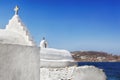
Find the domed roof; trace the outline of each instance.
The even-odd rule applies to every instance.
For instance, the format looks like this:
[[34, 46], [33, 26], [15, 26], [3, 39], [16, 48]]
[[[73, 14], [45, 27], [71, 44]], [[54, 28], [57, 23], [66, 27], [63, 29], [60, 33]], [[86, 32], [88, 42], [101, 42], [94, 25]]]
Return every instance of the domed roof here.
[[52, 48], [41, 48], [40, 53], [41, 59], [52, 60], [65, 60], [68, 61], [66, 60], [70, 61], [74, 61], [69, 51], [65, 50], [60, 50]]
[[77, 64], [72, 57], [69, 51], [65, 50], [61, 50], [50, 48], [41, 48], [40, 53], [40, 66], [43, 67], [65, 67], [77, 65]]

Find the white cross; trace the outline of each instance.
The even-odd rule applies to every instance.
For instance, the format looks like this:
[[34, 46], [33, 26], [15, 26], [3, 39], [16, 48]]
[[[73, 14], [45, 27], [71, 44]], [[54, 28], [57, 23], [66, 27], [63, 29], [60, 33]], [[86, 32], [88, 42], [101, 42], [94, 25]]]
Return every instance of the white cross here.
[[18, 13], [19, 7], [17, 5], [14, 9], [16, 16]]

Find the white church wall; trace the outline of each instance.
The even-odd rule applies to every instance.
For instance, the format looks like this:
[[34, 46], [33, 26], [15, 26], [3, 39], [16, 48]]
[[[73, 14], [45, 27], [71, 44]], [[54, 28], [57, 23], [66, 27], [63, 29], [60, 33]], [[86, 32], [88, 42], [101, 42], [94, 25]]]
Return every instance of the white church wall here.
[[40, 80], [40, 76], [39, 78], [40, 73], [39, 69], [40, 61], [39, 48], [35, 47], [26, 46], [16, 45], [0, 44], [0, 80]]

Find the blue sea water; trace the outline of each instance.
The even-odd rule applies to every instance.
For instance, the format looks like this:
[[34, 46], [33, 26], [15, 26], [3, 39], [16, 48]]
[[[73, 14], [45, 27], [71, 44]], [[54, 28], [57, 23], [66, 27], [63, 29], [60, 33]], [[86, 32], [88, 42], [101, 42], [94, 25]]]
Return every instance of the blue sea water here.
[[107, 76], [107, 80], [120, 80], [120, 62], [79, 62], [78, 64], [79, 66], [88, 65], [92, 65], [97, 67], [103, 69]]

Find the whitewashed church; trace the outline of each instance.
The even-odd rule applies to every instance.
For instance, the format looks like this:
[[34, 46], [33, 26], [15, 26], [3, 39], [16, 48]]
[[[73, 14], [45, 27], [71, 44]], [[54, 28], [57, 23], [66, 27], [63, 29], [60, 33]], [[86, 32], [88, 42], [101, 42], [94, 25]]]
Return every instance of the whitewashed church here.
[[[77, 64], [72, 57], [70, 52], [66, 50], [60, 50], [52, 48], [48, 48], [47, 46], [48, 44], [44, 38], [40, 43], [40, 46], [37, 46], [34, 41], [30, 34], [28, 29], [27, 28], [22, 22], [18, 14], [19, 9], [17, 5], [14, 10], [15, 12], [14, 16], [11, 18], [5, 28], [6, 29], [0, 29], [0, 80], [106, 80], [106, 76], [102, 69], [99, 69], [93, 66], [77, 66]], [[97, 76], [99, 77], [96, 77]]]

